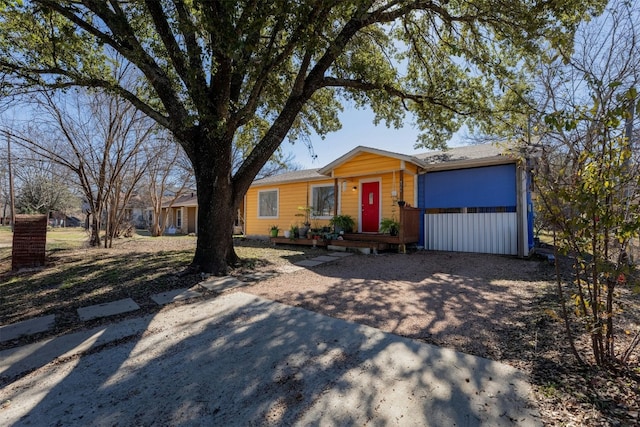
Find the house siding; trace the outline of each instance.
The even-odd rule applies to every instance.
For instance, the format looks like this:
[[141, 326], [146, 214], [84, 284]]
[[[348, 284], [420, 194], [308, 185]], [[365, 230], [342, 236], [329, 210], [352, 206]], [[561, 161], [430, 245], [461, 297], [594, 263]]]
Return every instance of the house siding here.
[[[409, 163], [403, 162], [399, 159], [372, 153], [361, 153], [334, 169], [333, 174], [339, 183], [346, 182], [343, 192], [340, 184], [342, 198], [340, 213], [352, 216], [356, 222], [356, 229], [361, 229], [359, 224], [361, 188], [363, 182], [380, 181], [381, 185], [380, 195], [381, 199], [381, 207], [380, 218], [398, 216], [398, 209], [396, 201], [400, 199], [401, 194], [405, 201], [410, 204], [414, 203], [415, 186], [414, 177], [418, 171], [417, 166]], [[403, 184], [401, 189], [401, 175]], [[357, 191], [352, 191], [355, 186]], [[391, 195], [394, 190], [396, 195]]]
[[446, 171], [433, 172], [422, 175], [425, 198], [424, 208], [480, 207], [516, 206], [516, 164], [511, 164], [494, 166]]
[[[248, 190], [246, 199], [247, 207], [246, 235], [269, 235], [269, 230], [272, 225], [277, 225], [281, 231], [287, 230], [294, 224], [301, 225], [305, 218], [295, 215], [302, 212], [297, 208], [310, 205], [311, 199], [311, 187], [317, 185], [337, 185], [338, 197], [337, 213], [351, 215], [356, 223], [356, 229], [359, 229], [360, 203], [361, 186], [363, 182], [380, 181], [381, 210], [379, 218], [398, 216], [397, 201], [401, 195], [400, 181], [402, 175], [404, 179], [403, 197], [409, 204], [413, 203], [416, 189], [414, 177], [418, 171], [418, 166], [398, 159], [373, 153], [361, 153], [335, 167], [332, 172], [332, 177], [289, 183], [285, 182], [281, 183], [273, 182], [263, 185], [254, 185]], [[258, 218], [258, 191], [278, 189], [279, 193], [278, 210], [278, 218]], [[329, 224], [329, 219], [311, 219], [312, 227], [321, 227]], [[395, 188], [396, 196], [391, 195]]]
[[[245, 234], [250, 235], [260, 235], [264, 236], [268, 235], [271, 226], [276, 225], [280, 228], [281, 232], [288, 229], [295, 224], [301, 225], [304, 221], [304, 217], [295, 215], [303, 212], [297, 208], [308, 206], [310, 202], [311, 194], [311, 185], [333, 185], [335, 180], [328, 178], [325, 180], [318, 180], [290, 183], [272, 184], [264, 186], [255, 186], [250, 188], [247, 193], [246, 200], [246, 212], [247, 217]], [[276, 188], [279, 192], [278, 207], [278, 214], [277, 218], [259, 218], [258, 211], [258, 192], [266, 190], [275, 190]], [[328, 220], [316, 219], [312, 219], [312, 226], [316, 226], [321, 227], [328, 224]]]
[[377, 172], [383, 172], [395, 170], [399, 170], [402, 162], [398, 159], [382, 156], [371, 153], [360, 153], [334, 169], [333, 177], [352, 177], [361, 175], [374, 174]]

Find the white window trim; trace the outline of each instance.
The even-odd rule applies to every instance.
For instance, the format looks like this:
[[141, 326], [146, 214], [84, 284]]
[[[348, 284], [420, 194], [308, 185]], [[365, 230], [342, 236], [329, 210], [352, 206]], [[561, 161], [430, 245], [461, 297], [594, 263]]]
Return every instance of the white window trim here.
[[181, 229], [183, 224], [183, 215], [182, 208], [178, 208], [176, 211], [176, 228]]
[[[268, 189], [258, 190], [257, 195], [257, 218], [262, 219], [278, 219], [279, 217], [279, 188], [270, 188], [272, 189]], [[260, 213], [260, 197], [261, 193], [273, 192], [275, 191], [276, 193], [276, 215], [274, 216], [262, 216]]]
[[[327, 187], [332, 187], [334, 190], [334, 205], [335, 205], [335, 186], [332, 182], [331, 184], [314, 184], [310, 185], [311, 196], [312, 202], [313, 204], [313, 194], [314, 188]], [[333, 213], [329, 215], [319, 216], [314, 216], [314, 218], [319, 219], [330, 219], [334, 217]], [[334, 210], [335, 210], [335, 206], [334, 206]]]

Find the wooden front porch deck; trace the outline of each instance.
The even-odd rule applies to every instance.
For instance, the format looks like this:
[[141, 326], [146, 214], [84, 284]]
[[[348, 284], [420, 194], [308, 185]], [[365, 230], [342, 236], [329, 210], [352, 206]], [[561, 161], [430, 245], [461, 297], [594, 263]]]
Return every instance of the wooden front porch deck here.
[[[420, 217], [423, 209], [407, 207], [402, 207], [400, 210], [400, 227], [398, 235], [392, 236], [388, 234], [374, 233], [345, 233], [342, 240], [333, 239], [329, 240], [320, 239], [316, 240], [315, 246], [321, 247], [325, 247], [329, 245], [351, 248], [368, 248], [373, 251], [386, 250], [391, 246], [397, 246], [399, 252], [406, 252], [406, 244], [419, 243], [419, 231]], [[313, 239], [301, 238], [294, 238], [276, 237], [270, 239], [273, 244], [285, 244], [313, 246]]]
[[[318, 247], [337, 246], [349, 248], [368, 248], [372, 250], [387, 250], [389, 247], [389, 243], [383, 240], [357, 239], [349, 240], [345, 239], [341, 240], [335, 239], [328, 240], [318, 239], [315, 246]], [[273, 244], [283, 244], [296, 245], [313, 246], [313, 239], [301, 238], [294, 238], [294, 239], [282, 237], [269, 238]], [[388, 235], [385, 237], [393, 237]]]

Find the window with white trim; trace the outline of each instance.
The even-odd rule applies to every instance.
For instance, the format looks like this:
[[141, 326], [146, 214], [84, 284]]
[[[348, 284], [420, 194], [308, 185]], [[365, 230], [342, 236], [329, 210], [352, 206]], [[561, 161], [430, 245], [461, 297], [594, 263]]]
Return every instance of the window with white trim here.
[[277, 189], [275, 190], [267, 190], [258, 192], [258, 218], [278, 218], [278, 204], [279, 194]]
[[311, 187], [312, 212], [315, 217], [322, 218], [330, 218], [334, 215], [335, 197], [335, 189], [333, 184], [331, 185], [319, 185]]
[[176, 210], [176, 228], [182, 228], [182, 209], [180, 208]]

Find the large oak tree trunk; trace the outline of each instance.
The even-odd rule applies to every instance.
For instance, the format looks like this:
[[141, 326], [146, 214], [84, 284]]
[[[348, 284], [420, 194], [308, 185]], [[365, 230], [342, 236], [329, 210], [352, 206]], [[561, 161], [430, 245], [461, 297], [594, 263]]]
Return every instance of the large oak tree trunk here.
[[232, 233], [235, 217], [234, 189], [231, 180], [232, 169], [230, 143], [203, 141], [201, 144], [194, 144], [196, 153], [192, 158], [197, 186], [198, 208], [198, 231], [196, 251], [192, 263], [192, 267], [202, 272], [218, 275], [227, 275], [228, 267], [237, 264], [239, 259], [234, 251]]

